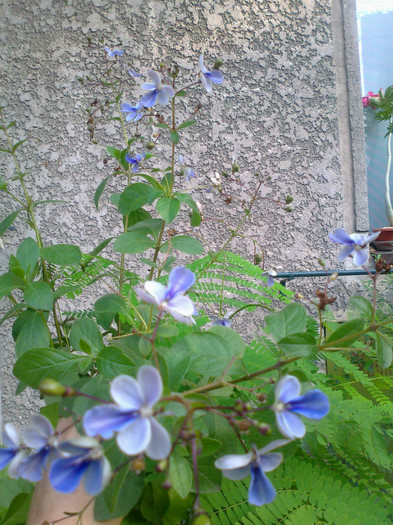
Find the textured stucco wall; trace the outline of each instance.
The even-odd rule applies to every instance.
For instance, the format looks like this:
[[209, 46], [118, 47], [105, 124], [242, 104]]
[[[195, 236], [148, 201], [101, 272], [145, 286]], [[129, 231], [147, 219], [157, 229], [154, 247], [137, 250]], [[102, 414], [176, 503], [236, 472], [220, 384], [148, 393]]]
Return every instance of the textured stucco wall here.
[[[97, 54], [86, 45], [89, 34], [95, 42], [102, 36], [111, 47], [120, 39], [130, 65], [143, 73], [144, 82], [147, 70], [161, 60], [174, 61], [191, 73], [196, 73], [199, 54], [203, 51], [208, 66], [216, 56], [224, 61], [225, 83], [208, 96], [199, 89], [193, 101], [200, 100], [204, 107], [197, 126], [192, 128], [180, 150], [195, 169], [199, 183], [206, 183], [215, 171], [228, 170], [233, 160], [239, 164], [242, 180], [254, 187], [256, 172], [272, 178], [262, 186], [261, 195], [267, 198], [258, 202], [252, 221], [244, 232], [264, 245], [267, 266], [281, 266], [284, 271], [316, 269], [319, 255], [333, 262], [337, 249], [327, 244], [327, 231], [342, 225], [343, 211], [331, 21], [329, 0], [165, 0], [91, 0], [31, 0], [4, 0], [0, 9], [0, 37], [2, 46], [1, 69], [7, 73], [0, 76], [1, 99], [7, 118], [18, 121], [17, 134], [30, 139], [20, 152], [22, 168], [31, 172], [30, 187], [35, 198], [62, 198], [68, 202], [60, 207], [48, 206], [41, 208], [39, 221], [45, 243], [68, 241], [89, 250], [114, 232], [120, 232], [119, 220], [107, 198], [103, 198], [99, 212], [95, 209], [92, 200], [95, 188], [114, 165], [106, 162], [105, 145], [121, 145], [116, 123], [108, 123], [97, 131], [98, 144], [90, 143], [85, 109], [96, 99], [104, 100], [102, 93], [78, 81], [79, 77], [95, 73]], [[29, 414], [31, 401], [28, 395], [14, 400], [14, 385], [10, 378], [13, 359], [12, 352], [4, 350], [3, 412], [7, 420]], [[233, 224], [241, 209], [235, 200], [227, 206], [214, 195], [200, 191], [198, 196], [205, 204], [205, 213]], [[15, 222], [16, 228], [6, 234], [2, 263], [27, 232], [21, 222]], [[213, 249], [225, 238], [226, 230], [208, 221], [201, 230]], [[271, 201], [284, 199], [287, 194], [294, 195], [293, 212], [288, 213]], [[239, 253], [252, 252], [252, 243], [247, 238], [238, 241]], [[7, 160], [3, 166], [6, 177], [12, 177], [12, 164]], [[142, 92], [138, 89], [123, 101], [135, 102]], [[2, 215], [13, 208], [3, 198]], [[235, 187], [228, 191], [240, 197], [243, 191]], [[8, 337], [10, 324], [1, 329]], [[166, 151], [163, 145], [156, 155]]]

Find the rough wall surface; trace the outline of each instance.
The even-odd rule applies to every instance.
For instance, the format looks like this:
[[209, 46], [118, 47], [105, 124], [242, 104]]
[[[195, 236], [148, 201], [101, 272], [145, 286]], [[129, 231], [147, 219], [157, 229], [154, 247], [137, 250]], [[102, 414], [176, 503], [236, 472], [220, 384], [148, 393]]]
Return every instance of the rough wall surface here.
[[[112, 48], [120, 41], [129, 65], [141, 73], [144, 82], [149, 68], [163, 60], [169, 64], [173, 61], [185, 70], [185, 79], [196, 75], [199, 53], [204, 52], [206, 64], [211, 68], [215, 57], [223, 60], [224, 83], [207, 96], [199, 87], [192, 99], [194, 104], [200, 100], [203, 106], [198, 125], [191, 128], [179, 150], [196, 172], [198, 185], [208, 185], [215, 171], [229, 170], [233, 160], [239, 165], [241, 180], [255, 188], [255, 173], [269, 178], [262, 186], [255, 212], [244, 233], [264, 246], [266, 266], [292, 271], [317, 269], [317, 257], [333, 260], [337, 250], [327, 244], [327, 232], [342, 225], [343, 209], [329, 0], [96, 0], [30, 0], [4, 0], [0, 9], [0, 38], [3, 49], [0, 82], [6, 118], [17, 121], [16, 133], [19, 138], [30, 138], [19, 154], [22, 170], [30, 172], [28, 183], [35, 199], [61, 198], [67, 202], [63, 205], [42, 207], [38, 215], [45, 243], [67, 242], [77, 244], [85, 251], [91, 250], [102, 240], [120, 231], [120, 221], [106, 197], [97, 212], [92, 199], [96, 187], [115, 165], [106, 161], [105, 145], [121, 145], [121, 136], [116, 121], [101, 125], [97, 130], [97, 144], [90, 142], [86, 109], [97, 99], [104, 103], [105, 96], [101, 88], [77, 79], [95, 74], [100, 54], [88, 45], [87, 36], [97, 43], [101, 37]], [[205, 215], [223, 219], [234, 226], [241, 210], [240, 200], [248, 195], [242, 187], [235, 186], [224, 191], [237, 197], [228, 205], [214, 193], [199, 190], [198, 199], [205, 203]], [[3, 411], [6, 421], [27, 415], [31, 407], [29, 395], [14, 398], [15, 386], [10, 377], [13, 359], [12, 351], [4, 351]], [[221, 245], [229, 232], [215, 222], [206, 220], [201, 232], [213, 250]], [[14, 230], [7, 233], [1, 262], [6, 266], [6, 254], [13, 252], [28, 230], [17, 220]], [[294, 196], [293, 212], [289, 213], [273, 201], [283, 201], [288, 193]], [[238, 240], [237, 251], [252, 254], [252, 241], [246, 237]], [[135, 103], [141, 94], [138, 84], [132, 94], [128, 92], [122, 101]], [[13, 176], [13, 165], [6, 159], [3, 171], [7, 180]], [[7, 200], [2, 198], [2, 216], [13, 209]], [[158, 157], [167, 150], [164, 145], [157, 149]], [[9, 335], [9, 325], [1, 330]]]

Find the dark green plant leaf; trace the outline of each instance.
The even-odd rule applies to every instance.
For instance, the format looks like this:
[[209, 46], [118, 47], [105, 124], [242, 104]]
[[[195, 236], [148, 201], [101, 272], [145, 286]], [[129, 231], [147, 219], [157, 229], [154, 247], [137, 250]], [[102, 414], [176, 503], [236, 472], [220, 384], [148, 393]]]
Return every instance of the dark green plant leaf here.
[[301, 333], [297, 334], [293, 334], [285, 337], [277, 343], [278, 348], [283, 352], [292, 355], [300, 357], [307, 357], [311, 356], [315, 354], [317, 350], [317, 343], [315, 339], [311, 334], [305, 333]]
[[149, 483], [147, 487], [145, 487], [140, 508], [143, 516], [154, 523], [159, 523], [162, 517], [165, 513], [169, 505], [169, 497], [166, 490], [162, 488], [160, 483], [153, 482], [155, 483]]
[[179, 125], [176, 129], [179, 130], [184, 129], [191, 126], [195, 124], [197, 122], [194, 120], [188, 120], [190, 121], [186, 121]]
[[381, 368], [387, 368], [391, 365], [393, 357], [392, 351], [392, 347], [381, 334], [377, 333], [375, 334], [377, 355], [378, 363]]
[[159, 233], [162, 227], [163, 223], [162, 219], [149, 219], [147, 220], [142, 220], [135, 224], [131, 225], [128, 229], [128, 231], [137, 232], [143, 235], [152, 235], [155, 240], [157, 241]]
[[99, 201], [102, 194], [105, 188], [107, 183], [112, 176], [112, 174], [110, 174], [102, 180], [97, 189], [94, 196], [94, 202], [97, 209], [98, 209], [99, 205]]
[[46, 282], [40, 281], [36, 281], [32, 283], [28, 283], [24, 290], [24, 299], [28, 307], [32, 308], [32, 309], [49, 311], [52, 310], [53, 304], [53, 293], [50, 287]]
[[14, 290], [19, 288], [23, 289], [25, 287], [26, 283], [23, 278], [12, 273], [9, 272], [0, 276], [0, 299], [10, 294]]
[[178, 214], [180, 209], [180, 203], [177, 198], [163, 197], [157, 201], [156, 205], [156, 209], [159, 214], [164, 220], [168, 224], [174, 220]]
[[[49, 346], [50, 342], [50, 335], [48, 327], [42, 312], [28, 309], [20, 315], [14, 324], [13, 329], [14, 333], [17, 333], [15, 347], [16, 356], [19, 357], [27, 351], [36, 348]], [[14, 330], [15, 325], [17, 325], [16, 332]]]
[[111, 156], [120, 162], [121, 160], [122, 155], [122, 151], [110, 146], [109, 145], [106, 149], [106, 150], [110, 156]]
[[107, 294], [102, 297], [96, 301], [94, 305], [94, 309], [96, 313], [97, 317], [97, 323], [105, 329], [109, 329], [112, 322], [117, 314], [123, 314], [126, 318], [130, 318], [124, 299], [118, 295], [113, 293], [114, 294]]
[[119, 347], [109, 346], [100, 351], [96, 360], [97, 368], [104, 376], [110, 380], [121, 374], [134, 375], [135, 371], [135, 365], [124, 353]]
[[358, 333], [363, 330], [364, 324], [364, 319], [354, 319], [341, 324], [340, 324], [338, 328], [333, 332], [325, 343], [330, 344], [343, 338], [346, 340], [338, 342], [338, 347], [348, 347], [358, 339]]
[[373, 308], [369, 301], [365, 298], [361, 296], [352, 296], [349, 300], [349, 304], [359, 313], [361, 317], [366, 319], [368, 321], [372, 321], [373, 312]]
[[114, 242], [113, 249], [115, 252], [131, 254], [143, 253], [155, 245], [154, 241], [149, 237], [141, 233], [137, 232], [127, 232], [120, 235]]
[[78, 266], [80, 262], [82, 255], [81, 251], [78, 246], [65, 244], [59, 244], [52, 246], [41, 248], [40, 253], [42, 258], [50, 263], [55, 264], [61, 266]]
[[103, 337], [98, 326], [93, 319], [86, 317], [82, 317], [74, 322], [71, 329], [69, 337], [71, 346], [76, 350], [79, 350], [94, 355], [98, 354], [104, 347]]
[[178, 250], [184, 253], [195, 255], [201, 255], [204, 251], [204, 247], [200, 241], [196, 239], [189, 236], [181, 235], [176, 236], [172, 237], [171, 241], [173, 248]]
[[16, 496], [12, 501], [8, 510], [2, 522], [2, 525], [21, 525], [26, 523], [30, 507], [32, 495], [31, 493], [21, 493]]
[[16, 210], [10, 214], [1, 222], [0, 223], [0, 236], [2, 236], [9, 228], [22, 210]]
[[171, 130], [170, 134], [171, 140], [173, 144], [178, 144], [180, 140], [180, 137], [177, 131], [175, 130]]
[[179, 453], [177, 448], [175, 448], [174, 452], [171, 454], [169, 468], [169, 478], [174, 490], [178, 493], [181, 498], [183, 499], [187, 496], [191, 489], [193, 477], [192, 469], [188, 461]]
[[29, 280], [34, 276], [34, 272], [35, 268], [40, 256], [40, 251], [38, 245], [36, 241], [29, 237], [28, 237], [21, 243], [16, 253], [16, 257], [19, 262], [25, 273], [26, 279]]
[[293, 303], [288, 305], [281, 311], [270, 314], [265, 317], [266, 324], [270, 331], [275, 341], [278, 342], [288, 335], [297, 334], [306, 330], [306, 310], [301, 304]]
[[126, 188], [121, 194], [118, 205], [119, 212], [123, 215], [127, 215], [131, 212], [143, 207], [144, 205], [152, 203], [163, 191], [152, 188], [149, 184], [141, 183], [134, 183]]

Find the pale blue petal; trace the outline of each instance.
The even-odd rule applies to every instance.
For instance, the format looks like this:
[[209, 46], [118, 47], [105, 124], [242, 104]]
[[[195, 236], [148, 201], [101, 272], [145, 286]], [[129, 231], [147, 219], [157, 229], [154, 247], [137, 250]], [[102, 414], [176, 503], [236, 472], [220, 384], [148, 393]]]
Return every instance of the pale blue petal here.
[[88, 436], [100, 436], [104, 439], [109, 439], [113, 437], [114, 433], [123, 430], [131, 421], [139, 416], [138, 412], [133, 412], [128, 409], [120, 408], [115, 405], [104, 405], [100, 406], [96, 406], [86, 412], [83, 418], [83, 424], [85, 431]]
[[158, 92], [157, 97], [157, 102], [162, 105], [167, 105], [169, 102], [169, 97], [167, 93], [162, 89], [161, 88]]
[[349, 236], [352, 240], [354, 244], [358, 246], [362, 246], [366, 244], [366, 236], [362, 234], [358, 234], [354, 233], [356, 234], [352, 234]]
[[121, 106], [121, 111], [124, 112], [131, 112], [135, 110], [135, 107], [131, 106], [130, 104], [124, 103]]
[[69, 456], [83, 456], [87, 453], [92, 449], [99, 447], [99, 444], [97, 440], [91, 437], [85, 436], [79, 436], [68, 441], [64, 441], [59, 444], [58, 448], [60, 451], [65, 453]]
[[365, 244], [368, 244], [372, 242], [377, 238], [378, 238], [381, 232], [380, 231], [369, 235], [365, 240]]
[[276, 413], [276, 420], [278, 428], [281, 434], [290, 439], [302, 438], [305, 434], [306, 430], [304, 425], [299, 416], [289, 411], [285, 411], [280, 413]]
[[288, 408], [290, 411], [298, 413], [311, 419], [320, 419], [324, 417], [328, 414], [330, 407], [328, 397], [324, 393], [317, 389], [308, 392], [304, 395], [294, 400], [289, 404]]
[[6, 467], [11, 461], [15, 456], [17, 451], [13, 449], [7, 448], [0, 448], [0, 470]]
[[166, 429], [152, 417], [149, 418], [151, 429], [151, 439], [146, 449], [146, 455], [154, 460], [160, 460], [164, 459], [169, 455], [172, 445], [170, 436]]
[[299, 396], [301, 389], [301, 385], [298, 379], [294, 376], [286, 375], [281, 378], [278, 382], [275, 388], [275, 398], [276, 402], [281, 402], [285, 404], [289, 402], [290, 400]]
[[104, 479], [106, 467], [104, 460], [104, 457], [96, 460], [91, 461], [87, 468], [85, 472], [84, 479], [84, 486], [85, 490], [89, 495], [94, 496], [100, 493], [103, 489], [105, 485], [105, 479]]
[[207, 73], [206, 72], [206, 76], [212, 81], [217, 84], [221, 84], [223, 82], [224, 78], [224, 76], [221, 71], [215, 70], [212, 71]]
[[160, 90], [160, 91], [165, 92], [165, 93], [169, 98], [173, 98], [175, 94], [175, 92], [171, 85], [163, 85]]
[[87, 460], [77, 460], [79, 458], [71, 457], [69, 458], [60, 458], [52, 462], [49, 474], [49, 479], [52, 486], [57, 491], [65, 493], [71, 493], [76, 490], [81, 481], [84, 474], [88, 467], [90, 462]]
[[37, 449], [45, 446], [49, 438], [54, 435], [54, 430], [51, 424], [47, 418], [41, 415], [36, 414], [31, 417], [30, 426], [25, 429], [22, 434], [24, 443], [30, 448]]
[[43, 449], [26, 457], [22, 459], [19, 465], [19, 475], [24, 479], [32, 482], [36, 482], [42, 479], [44, 469], [46, 468], [47, 460], [49, 453], [49, 447], [44, 447]]
[[232, 470], [242, 468], [249, 466], [252, 460], [253, 455], [250, 451], [250, 453], [238, 455], [238, 454], [227, 455], [220, 458], [215, 461], [215, 467], [222, 470]]
[[329, 239], [334, 242], [341, 244], [344, 244], [353, 245], [353, 241], [348, 234], [344, 229], [340, 228], [335, 230], [331, 233], [329, 235]]
[[352, 254], [352, 253], [354, 250], [354, 246], [352, 245], [348, 246], [344, 246], [340, 251], [338, 257], [338, 261], [342, 261], [347, 257]]
[[204, 86], [207, 92], [211, 92], [213, 87], [213, 83], [211, 79], [205, 74], [204, 79], [205, 77], [205, 83], [202, 82], [203, 85], [204, 83]]
[[144, 399], [144, 406], [152, 407], [161, 397], [163, 388], [162, 383], [161, 377], [158, 371], [154, 366], [145, 365], [140, 367], [137, 374], [137, 379], [141, 389]]
[[258, 456], [262, 456], [262, 455], [266, 454], [272, 450], [273, 450], [286, 445], [291, 442], [291, 440], [285, 439], [278, 439], [280, 440], [275, 440], [271, 442], [267, 445], [258, 451]]
[[153, 82], [155, 87], [158, 88], [160, 87], [161, 83], [161, 78], [158, 72], [151, 70], [149, 70], [148, 73], [149, 76]]
[[155, 89], [151, 91], [142, 96], [141, 101], [142, 105], [148, 108], [153, 106], [155, 104], [158, 93], [159, 92]]
[[18, 430], [14, 423], [6, 423], [4, 427], [3, 435], [2, 436], [4, 445], [8, 448], [17, 448], [20, 444], [20, 439]]
[[[202, 86], [206, 91], [209, 91], [207, 83], [207, 80], [204, 74], [205, 73], [200, 73], [200, 78]], [[211, 88], [210, 89], [211, 91]]]
[[367, 263], [369, 256], [369, 251], [368, 247], [366, 247], [360, 250], [355, 250], [353, 254], [353, 261], [355, 265], [360, 266], [361, 266]]
[[121, 451], [128, 455], [136, 455], [146, 450], [151, 440], [151, 422], [146, 418], [139, 418], [126, 427], [124, 430], [117, 435], [117, 444]]
[[168, 310], [171, 314], [174, 311], [185, 317], [189, 317], [194, 314], [194, 310], [195, 308], [193, 303], [190, 298], [183, 296], [178, 296], [171, 299], [168, 303]]
[[154, 297], [139, 288], [135, 288], [135, 291], [140, 299], [150, 304], [160, 304], [160, 301], [159, 301]]
[[19, 467], [22, 460], [26, 457], [28, 451], [24, 450], [20, 450], [11, 461], [8, 468], [8, 476], [12, 479], [16, 479], [20, 477], [19, 471]]
[[167, 287], [155, 281], [146, 281], [145, 284], [145, 289], [148, 293], [152, 295], [156, 301], [156, 304], [160, 304], [167, 299]]
[[185, 317], [178, 313], [178, 311], [169, 307], [166, 308], [166, 309], [174, 318], [176, 320], [179, 322], [180, 322], [184, 323], [188, 325], [192, 324], [196, 324], [194, 319], [191, 317]]
[[148, 82], [150, 83], [145, 83], [141, 86], [143, 90], [146, 90], [151, 91], [156, 89], [156, 85], [154, 83]]
[[226, 470], [222, 470], [222, 472], [223, 476], [231, 480], [235, 481], [246, 478], [250, 473], [250, 465], [246, 466], [237, 468], [238, 469]]
[[171, 299], [175, 297], [180, 294], [182, 294], [190, 288], [194, 284], [195, 280], [195, 276], [192, 271], [182, 266], [178, 266], [171, 271], [169, 275], [169, 281], [168, 285], [167, 298]]
[[251, 466], [251, 482], [249, 491], [248, 498], [249, 503], [259, 506], [270, 503], [273, 501], [276, 495], [276, 492], [273, 486], [262, 470], [262, 469], [257, 466]]
[[268, 454], [260, 456], [258, 460], [260, 466], [263, 470], [265, 472], [269, 472], [277, 468], [281, 463], [283, 459], [283, 455], [280, 453], [270, 453], [272, 454]]
[[179, 154], [178, 157], [178, 161], [180, 165], [184, 165], [184, 159], [182, 154]]
[[205, 68], [203, 54], [201, 54], [198, 62], [199, 68], [202, 73], [206, 73], [207, 71], [206, 66]]
[[133, 410], [138, 410], [144, 405], [144, 397], [139, 384], [134, 378], [126, 375], [119, 375], [113, 381], [110, 390], [112, 399], [122, 408]]

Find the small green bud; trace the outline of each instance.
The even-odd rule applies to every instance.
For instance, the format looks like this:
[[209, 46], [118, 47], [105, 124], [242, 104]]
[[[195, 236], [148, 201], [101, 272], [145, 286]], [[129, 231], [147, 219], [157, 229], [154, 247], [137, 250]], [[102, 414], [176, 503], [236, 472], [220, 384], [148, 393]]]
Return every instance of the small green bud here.
[[161, 460], [156, 464], [155, 468], [157, 472], [165, 472], [167, 468], [168, 464], [166, 460]]
[[235, 173], [239, 171], [239, 166], [237, 164], [233, 164], [232, 167], [232, 173]]
[[161, 62], [160, 62], [159, 66], [162, 70], [165, 66], [165, 63], [163, 61]]
[[262, 261], [262, 256], [258, 254], [256, 254], [255, 257], [255, 264], [257, 265], [261, 263]]
[[288, 195], [286, 198], [285, 202], [287, 203], [285, 204], [289, 204], [293, 202], [293, 200], [294, 200], [292, 195]]
[[0, 190], [5, 191], [7, 190], [7, 184], [5, 180], [0, 176]]
[[223, 177], [227, 178], [229, 175], [226, 171], [223, 171], [222, 174]]
[[258, 426], [259, 431], [264, 435], [268, 435], [272, 433], [272, 430], [270, 426], [266, 423], [260, 423]]
[[[49, 378], [42, 380], [39, 386], [39, 389], [42, 394], [50, 396], [59, 396], [70, 395], [70, 389], [61, 384], [57, 381]], [[71, 389], [72, 393], [74, 391]]]
[[194, 516], [194, 518], [192, 520], [191, 525], [212, 525], [212, 523], [208, 516], [205, 514], [201, 514]]
[[287, 212], [292, 212], [293, 211], [292, 207], [288, 206], [285, 208], [286, 213]]
[[338, 273], [337, 272], [333, 272], [335, 273], [331, 274], [330, 279], [332, 281], [336, 280], [338, 276]]
[[218, 69], [223, 65], [223, 61], [219, 59], [216, 59], [214, 63], [213, 69]]
[[324, 268], [325, 266], [325, 261], [321, 258], [318, 259], [318, 264], [322, 267]]
[[154, 149], [155, 145], [154, 142], [148, 142], [146, 146], [147, 149], [150, 150]]

